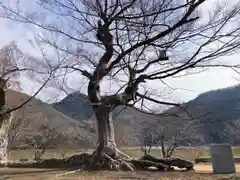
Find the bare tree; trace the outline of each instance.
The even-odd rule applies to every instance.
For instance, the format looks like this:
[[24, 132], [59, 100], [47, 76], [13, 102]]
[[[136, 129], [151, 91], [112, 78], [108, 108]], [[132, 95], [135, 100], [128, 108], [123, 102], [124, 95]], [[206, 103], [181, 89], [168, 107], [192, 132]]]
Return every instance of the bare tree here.
[[180, 134], [177, 132], [172, 132], [172, 130], [165, 130], [169, 128], [166, 127], [158, 124], [149, 124], [145, 123], [142, 132], [140, 132], [140, 138], [141, 149], [144, 153], [144, 156], [149, 155], [153, 146], [157, 147], [161, 147], [160, 148], [162, 155], [163, 158], [168, 158], [172, 157], [174, 151], [178, 145], [179, 141], [181, 138]]
[[144, 156], [148, 155], [151, 152], [152, 146], [157, 145], [158, 134], [156, 134], [154, 129], [149, 125], [147, 126], [145, 125], [141, 132], [139, 134], [140, 137], [137, 138], [140, 140], [141, 149], [144, 154]]
[[[29, 102], [38, 95], [41, 90], [47, 85], [52, 77], [52, 72], [58, 68], [51, 69], [49, 72], [49, 67], [47, 73], [45, 70], [46, 68], [42, 66], [43, 62], [39, 63], [39, 59], [36, 58], [28, 54], [22, 52], [18, 47], [15, 42], [11, 42], [11, 43], [4, 46], [0, 48], [0, 78], [1, 82], [0, 99], [0, 117], [4, 117], [21, 108]], [[30, 77], [33, 79], [33, 74], [40, 76], [40, 75], [45, 77], [40, 87], [27, 99], [19, 104], [12, 107], [8, 106], [6, 100], [6, 91], [13, 91], [22, 92], [21, 81], [20, 77], [21, 73], [31, 73]], [[27, 64], [23, 63], [27, 62]]]
[[6, 104], [5, 89], [12, 86], [16, 88], [16, 90], [21, 90], [19, 79], [19, 73], [17, 69], [17, 61], [18, 60], [14, 59], [11, 49], [15, 47], [14, 43], [10, 44], [1, 48], [0, 51], [0, 79], [1, 83], [0, 90], [1, 94], [0, 101], [1, 99], [0, 108], [1, 112], [5, 110], [2, 109], [4, 108]]
[[18, 132], [20, 125], [15, 127], [12, 135], [11, 133], [12, 123], [14, 116], [14, 111], [15, 111], [21, 108], [33, 99], [45, 86], [49, 80], [51, 76], [48, 72], [47, 76], [49, 77], [37, 91], [31, 96], [17, 105], [13, 106], [7, 104], [7, 100], [6, 91], [22, 91], [20, 77], [20, 73], [24, 71], [31, 71], [37, 72], [37, 71], [28, 67], [24, 67], [20, 65], [22, 61], [27, 60], [29, 63], [35, 59], [23, 53], [17, 46], [14, 41], [13, 42], [0, 48], [0, 54], [0, 145], [1, 161], [6, 162], [8, 153], [9, 145], [9, 138], [13, 139], [18, 137], [19, 133]]
[[[187, 73], [198, 67], [226, 67], [237, 68], [237, 65], [217, 63], [214, 59], [235, 53], [240, 46], [239, 39], [240, 28], [236, 20], [239, 19], [239, 2], [227, 6], [221, 2], [212, 8], [210, 12], [202, 13], [204, 5], [208, 6], [211, 1], [201, 0], [176, 1], [168, 0], [157, 1], [133, 0], [83, 0], [79, 1], [67, 0], [38, 0], [39, 4], [42, 8], [39, 17], [36, 12], [25, 13], [17, 8], [13, 9], [2, 3], [0, 5], [6, 13], [2, 17], [30, 24], [41, 28], [46, 32], [50, 32], [60, 37], [62, 41], [56, 41], [49, 36], [43, 36], [39, 38], [42, 44], [49, 45], [59, 52], [69, 54], [75, 61], [66, 61], [59, 68], [80, 72], [88, 81], [87, 94], [97, 119], [98, 131], [98, 145], [90, 165], [94, 167], [121, 168], [134, 169], [134, 161], [129, 160], [116, 146], [112, 117], [112, 110], [121, 105], [133, 106], [140, 104], [135, 102], [141, 99], [144, 105], [149, 101], [162, 105], [179, 106], [179, 104], [171, 102], [166, 102], [151, 96], [145, 92], [149, 81], [162, 82], [167, 78]], [[103, 94], [103, 82], [111, 83], [115, 90]], [[41, 18], [42, 13], [48, 16]]]
[[167, 137], [167, 133], [163, 128], [160, 132], [159, 137], [159, 142], [161, 149], [163, 158], [168, 158], [172, 157], [173, 153], [175, 150], [178, 144], [177, 135], [178, 134], [172, 135], [171, 134], [171, 138], [169, 138]]
[[[18, 71], [16, 59], [13, 58], [13, 54], [12, 53], [11, 48], [14, 48], [14, 44], [10, 44], [10, 45], [2, 47], [0, 50], [0, 152], [0, 156], [1, 162], [5, 162], [9, 159], [7, 159], [8, 151], [8, 135], [11, 124], [13, 117], [13, 112], [7, 107], [6, 102], [5, 92], [9, 87], [16, 90], [21, 90], [19, 78], [19, 73]], [[7, 113], [5, 112], [8, 111]]]
[[42, 125], [40, 128], [40, 130], [41, 134], [37, 134], [33, 136], [28, 138], [27, 140], [27, 144], [31, 146], [35, 151], [34, 150], [34, 155], [33, 157], [34, 161], [40, 161], [42, 157], [46, 151], [50, 146], [54, 144], [54, 141], [56, 141], [59, 135], [59, 134], [54, 127], [49, 127], [45, 125]]

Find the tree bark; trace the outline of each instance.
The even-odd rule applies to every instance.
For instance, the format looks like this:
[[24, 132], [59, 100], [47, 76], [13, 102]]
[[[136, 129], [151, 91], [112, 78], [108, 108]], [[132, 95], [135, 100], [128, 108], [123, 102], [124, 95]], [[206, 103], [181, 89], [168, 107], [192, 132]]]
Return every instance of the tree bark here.
[[5, 84], [6, 81], [4, 79], [0, 78], [0, 111], [2, 114], [3, 106], [4, 108], [6, 102], [4, 101], [6, 101], [5, 98], [5, 92], [4, 88]]
[[117, 154], [116, 153], [116, 147], [115, 138], [113, 121], [112, 116], [111, 108], [107, 107], [101, 107], [97, 110], [96, 114], [98, 129], [98, 145], [97, 150], [99, 154], [105, 153], [109, 156], [113, 158], [115, 158]]
[[[97, 36], [98, 40], [102, 42], [106, 49], [100, 60], [93, 73], [89, 78], [88, 91], [88, 97], [91, 104], [94, 112], [96, 116], [98, 128], [98, 145], [96, 150], [93, 155], [93, 158], [89, 166], [95, 166], [106, 167], [113, 169], [118, 167], [116, 166], [124, 166], [131, 170], [134, 170], [129, 164], [123, 161], [118, 158], [119, 156], [130, 159], [129, 157], [116, 148], [113, 120], [112, 119], [112, 113], [113, 109], [119, 105], [124, 104], [132, 100], [134, 96], [132, 95], [136, 92], [138, 84], [142, 81], [138, 81], [131, 83], [131, 87], [126, 87], [125, 92], [117, 95], [105, 96], [100, 96], [100, 86], [101, 82], [106, 75], [113, 69], [109, 67], [109, 63], [113, 55], [114, 50], [112, 42], [112, 36], [109, 30], [109, 24], [102, 25], [100, 20], [98, 24]], [[104, 161], [106, 162], [104, 165]]]

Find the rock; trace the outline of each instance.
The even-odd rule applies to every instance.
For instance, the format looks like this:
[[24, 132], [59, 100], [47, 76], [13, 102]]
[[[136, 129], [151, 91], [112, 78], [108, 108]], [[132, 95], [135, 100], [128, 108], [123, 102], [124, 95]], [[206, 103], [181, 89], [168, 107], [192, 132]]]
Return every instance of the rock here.
[[192, 170], [194, 166], [195, 165], [191, 162], [184, 160], [183, 160], [179, 158], [167, 158], [159, 159], [154, 157], [150, 155], [146, 155], [141, 158], [142, 160], [146, 160], [158, 163], [161, 163], [170, 167], [177, 166], [175, 167], [182, 168], [186, 168], [188, 170]]

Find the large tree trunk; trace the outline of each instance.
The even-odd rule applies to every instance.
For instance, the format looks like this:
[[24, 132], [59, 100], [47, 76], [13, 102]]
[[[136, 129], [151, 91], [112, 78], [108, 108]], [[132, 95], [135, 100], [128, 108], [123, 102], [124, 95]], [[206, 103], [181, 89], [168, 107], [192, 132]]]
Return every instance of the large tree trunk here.
[[109, 25], [110, 24], [106, 23], [102, 26], [101, 21], [98, 21], [98, 25], [97, 36], [98, 40], [104, 45], [106, 50], [100, 59], [98, 64], [95, 69], [92, 75], [88, 75], [89, 80], [88, 89], [88, 98], [92, 105], [94, 112], [96, 116], [98, 128], [98, 145], [96, 150], [93, 155], [92, 162], [91, 160], [90, 166], [94, 166], [105, 167], [112, 169], [119, 169], [119, 166], [124, 166], [128, 169], [134, 170], [129, 164], [121, 160], [121, 159], [125, 158], [130, 159], [130, 157], [126, 155], [117, 149], [115, 141], [114, 128], [112, 118], [112, 110], [119, 105], [124, 104], [132, 100], [133, 94], [133, 89], [135, 93], [139, 82], [129, 83], [132, 87], [127, 87], [124, 93], [116, 95], [106, 96], [100, 96], [100, 84], [104, 77], [108, 75], [112, 68], [113, 67], [109, 68], [109, 63], [113, 55], [114, 50], [112, 42], [112, 36], [109, 30]]
[[97, 150], [99, 154], [105, 153], [111, 157], [115, 157], [116, 155], [116, 147], [114, 131], [114, 127], [112, 117], [112, 113], [110, 108], [108, 107], [99, 107], [101, 108], [97, 109], [96, 115], [98, 128], [98, 145]]

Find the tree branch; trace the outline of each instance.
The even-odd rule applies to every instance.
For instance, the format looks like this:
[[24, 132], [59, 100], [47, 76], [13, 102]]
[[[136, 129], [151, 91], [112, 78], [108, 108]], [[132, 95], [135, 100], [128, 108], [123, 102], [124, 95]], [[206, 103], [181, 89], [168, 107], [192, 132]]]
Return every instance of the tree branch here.
[[62, 68], [71, 69], [81, 72], [83, 76], [87, 77], [89, 80], [92, 78], [92, 73], [91, 75], [88, 71], [84, 70], [81, 69], [73, 66], [67, 66], [69, 65], [61, 67]]
[[136, 95], [140, 97], [148, 100], [154, 102], [158, 104], [167, 105], [180, 107], [180, 104], [168, 102], [162, 101], [157, 100], [149, 97], [145, 95], [143, 95], [137, 92]]
[[205, 1], [206, 0], [199, 0], [198, 2], [193, 5], [190, 6], [190, 7], [185, 14], [176, 24], [164, 31], [153, 37], [146, 40], [140, 42], [134, 45], [128, 49], [124, 52], [122, 53], [110, 64], [108, 69], [112, 69], [115, 65], [119, 63], [122, 58], [126, 55], [130, 53], [136, 49], [146, 44], [148, 44], [152, 43], [158, 39], [159, 39], [165, 36], [171, 32], [175, 30], [179, 27], [190, 22], [197, 20], [199, 17], [192, 18], [188, 19], [189, 16], [195, 11], [197, 7]]

